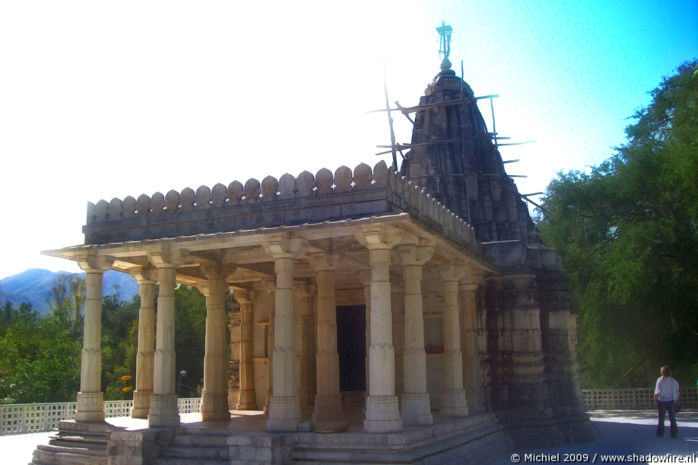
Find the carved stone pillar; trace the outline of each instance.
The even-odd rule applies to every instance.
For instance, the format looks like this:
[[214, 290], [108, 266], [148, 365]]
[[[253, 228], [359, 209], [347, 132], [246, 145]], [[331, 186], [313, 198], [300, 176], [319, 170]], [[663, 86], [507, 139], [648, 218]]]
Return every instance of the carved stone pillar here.
[[400, 240], [397, 231], [382, 228], [374, 229], [367, 229], [356, 238], [369, 249], [369, 260], [371, 268], [371, 314], [370, 318], [371, 328], [369, 355], [369, 390], [366, 402], [364, 428], [365, 432], [384, 432], [399, 431], [402, 427], [395, 387], [394, 350], [392, 338], [391, 287], [389, 272], [391, 248]]
[[322, 254], [311, 256], [311, 263], [316, 271], [317, 299], [316, 339], [316, 349], [317, 391], [313, 416], [314, 421], [342, 420], [343, 416], [341, 403], [339, 371], [339, 359], [337, 349], [337, 333], [335, 291], [335, 271], [336, 257]]
[[297, 395], [295, 352], [293, 335], [294, 319], [294, 303], [293, 284], [294, 260], [301, 247], [301, 240], [282, 235], [278, 240], [267, 242], [264, 246], [274, 260], [276, 278], [275, 299], [273, 363], [272, 372], [272, 394], [269, 405], [269, 411], [267, 423], [267, 430], [275, 432], [297, 431], [300, 418], [299, 401]]
[[227, 401], [227, 397], [225, 341], [225, 295], [227, 287], [223, 275], [218, 266], [205, 266], [204, 270], [207, 280], [203, 290], [206, 297], [206, 309], [207, 313], [206, 324], [204, 366], [204, 382], [201, 403], [201, 413], [203, 421], [221, 421], [230, 419]]
[[76, 422], [102, 422], [105, 418], [103, 396], [101, 389], [101, 323], [102, 301], [102, 285], [103, 273], [108, 267], [109, 263], [100, 257], [91, 254], [78, 262], [80, 266], [86, 273], [86, 296], [84, 306], [84, 325], [83, 346], [81, 354], [81, 365], [80, 390], [77, 395]]
[[[268, 415], [272, 394], [274, 359], [275, 321], [275, 298], [267, 301], [268, 323], [266, 331], [266, 346], [265, 350], [267, 359], [266, 364], [267, 386], [267, 390], [263, 408], [264, 413]], [[275, 295], [275, 289], [276, 285], [275, 280], [266, 279], [262, 281], [260, 290], [270, 295]]]
[[395, 375], [395, 391], [398, 396], [403, 393], [404, 387], [404, 372], [403, 368], [404, 346], [405, 324], [404, 301], [404, 290], [397, 282], [391, 282], [391, 308], [392, 324], [393, 342], [395, 361], [394, 359]]
[[253, 347], [253, 320], [254, 290], [235, 290], [234, 297], [240, 305], [241, 317], [240, 367], [240, 389], [237, 404], [237, 410], [253, 410], [257, 408], [257, 404], [255, 395], [254, 376]]
[[[229, 356], [227, 377], [227, 401], [229, 410], [237, 410], [240, 391], [240, 370], [241, 322], [241, 316], [240, 307], [237, 302], [233, 303], [233, 294], [226, 294], [226, 306], [228, 313], [228, 325], [229, 343], [228, 350]], [[230, 308], [227, 304], [230, 303]]]
[[462, 354], [460, 344], [460, 330], [458, 296], [459, 280], [465, 275], [465, 270], [461, 267], [450, 265], [442, 265], [440, 269], [443, 285], [444, 298], [443, 317], [444, 351], [443, 356], [444, 386], [441, 401], [440, 412], [445, 415], [452, 416], [465, 416], [468, 412], [465, 391], [463, 387], [462, 362]]
[[159, 284], [159, 290], [157, 306], [156, 337], [156, 347], [154, 357], [154, 377], [153, 394], [151, 398], [150, 414], [148, 418], [150, 426], [175, 426], [179, 424], [179, 417], [175, 385], [176, 368], [175, 363], [175, 302], [174, 293], [176, 273], [175, 264], [157, 259], [156, 264], [158, 268]]
[[154, 351], [155, 337], [155, 311], [154, 306], [156, 274], [153, 270], [144, 270], [133, 274], [140, 287], [140, 305], [138, 321], [138, 349], [136, 359], [136, 370], [135, 389], [133, 397], [134, 406], [131, 413], [132, 418], [147, 418], [150, 408], [150, 403], [153, 390]]
[[426, 355], [424, 345], [424, 331], [422, 281], [422, 265], [430, 259], [433, 253], [433, 247], [420, 247], [413, 245], [399, 246], [404, 279], [404, 339], [405, 343], [403, 359], [404, 381], [404, 391], [401, 401], [402, 420], [404, 425], [414, 425], [431, 424], [433, 420], [426, 383]]
[[477, 291], [480, 285], [481, 275], [467, 276], [466, 281], [460, 284], [461, 301], [462, 305], [461, 320], [461, 333], [463, 353], [463, 362], [462, 366], [468, 407], [471, 412], [484, 412], [484, 402], [480, 361], [480, 346], [477, 305]]
[[370, 316], [371, 314], [371, 271], [362, 271], [358, 273], [359, 280], [363, 286], [365, 307], [365, 339], [366, 343], [365, 352], [366, 355], [365, 360], [365, 384], [367, 388], [370, 384], [369, 356], [370, 352], [371, 336]]
[[294, 291], [300, 305], [296, 311], [294, 333], [295, 346], [297, 354], [298, 392], [299, 402], [302, 408], [313, 404], [315, 389], [315, 361], [313, 317], [315, 286], [303, 283], [294, 286]]

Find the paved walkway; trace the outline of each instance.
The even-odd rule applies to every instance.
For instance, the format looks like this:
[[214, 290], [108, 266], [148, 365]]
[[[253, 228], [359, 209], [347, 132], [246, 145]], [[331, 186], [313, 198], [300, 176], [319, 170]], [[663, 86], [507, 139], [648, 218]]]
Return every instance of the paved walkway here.
[[[593, 422], [599, 426], [600, 436], [596, 442], [569, 444], [554, 448], [521, 450], [511, 451], [519, 457], [508, 456], [495, 463], [498, 465], [534, 463], [537, 457], [539, 463], [551, 463], [559, 454], [559, 462], [564, 463], [565, 458], [579, 459], [568, 463], [604, 463], [601, 456], [619, 454], [644, 456], [648, 454], [659, 455], [672, 454], [684, 456], [695, 454], [696, 459], [693, 463], [698, 463], [698, 411], [683, 411], [677, 416], [679, 430], [678, 439], [670, 439], [668, 418], [666, 419], [665, 436], [661, 438], [656, 436], [657, 415], [655, 411], [601, 410], [588, 412]], [[526, 453], [538, 455], [526, 460]], [[539, 454], [550, 454], [547, 457]], [[593, 460], [596, 453], [596, 461]], [[640, 458], [640, 463], [644, 460]]]
[[[559, 453], [559, 462], [564, 462], [565, 454], [570, 454], [569, 458], [580, 458], [582, 460], [570, 463], [592, 463], [593, 454], [598, 454], [595, 463], [602, 463], [601, 454], [646, 454], [664, 455], [665, 453], [686, 456], [696, 454], [696, 461], [692, 463], [698, 463], [698, 411], [683, 411], [678, 416], [679, 436], [678, 439], [672, 439], [668, 435], [668, 420], [665, 438], [659, 438], [655, 435], [656, 413], [654, 411], [593, 411], [589, 413], [592, 419], [600, 427], [600, 438], [592, 443], [567, 444], [556, 448], [547, 449], [516, 450], [512, 452], [519, 455], [519, 463], [534, 463], [533, 460], [526, 460], [525, 454], [547, 454], [550, 456]], [[0, 436], [0, 463], [4, 465], [27, 465], [31, 461], [32, 453], [38, 444], [47, 444], [49, 436], [54, 432]], [[197, 414], [182, 415], [182, 422], [199, 422], [200, 416]], [[512, 463], [511, 457], [507, 457], [497, 462], [497, 465], [506, 465]], [[131, 419], [109, 419], [110, 423], [132, 422]], [[550, 457], [538, 456], [538, 463], [551, 462]], [[571, 457], [571, 454], [583, 454], [579, 457]], [[590, 456], [585, 460], [584, 454]]]

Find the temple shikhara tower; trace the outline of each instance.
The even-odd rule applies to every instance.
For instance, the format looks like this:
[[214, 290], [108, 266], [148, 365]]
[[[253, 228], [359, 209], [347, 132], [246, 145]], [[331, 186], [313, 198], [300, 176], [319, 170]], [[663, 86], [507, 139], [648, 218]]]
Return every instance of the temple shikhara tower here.
[[[516, 446], [549, 445], [594, 439], [595, 432], [584, 411], [575, 365], [575, 317], [570, 308], [567, 283], [556, 252], [541, 245], [524, 200], [506, 172], [493, 134], [488, 131], [469, 86], [451, 70], [449, 30], [441, 27], [444, 61], [416, 108], [411, 147], [399, 167], [384, 164], [329, 169], [222, 184], [88, 204], [84, 244], [47, 253], [78, 262], [88, 275], [81, 377], [75, 421], [63, 422], [57, 439], [35, 451], [33, 464], [59, 463], [68, 455], [74, 463], [137, 464], [179, 464], [193, 458], [213, 464], [373, 463], [481, 463]], [[136, 385], [131, 427], [116, 427], [105, 420], [101, 385], [101, 286], [103, 273], [109, 269], [131, 274], [141, 287]], [[194, 423], [182, 421], [177, 408], [174, 293], [176, 285], [197, 286], [206, 297], [206, 332], [200, 420]], [[87, 438], [100, 438], [102, 446], [78, 450]]]

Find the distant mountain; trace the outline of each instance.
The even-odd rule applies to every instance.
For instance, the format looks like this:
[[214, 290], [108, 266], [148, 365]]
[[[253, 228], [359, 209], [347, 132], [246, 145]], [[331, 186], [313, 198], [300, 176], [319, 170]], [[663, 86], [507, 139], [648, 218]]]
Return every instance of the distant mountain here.
[[[9, 300], [16, 308], [23, 302], [31, 303], [33, 309], [44, 315], [51, 311], [48, 302], [51, 297], [51, 288], [56, 278], [61, 274], [67, 274], [67, 272], [54, 272], [43, 269], [30, 269], [20, 273], [0, 280], [0, 306]], [[117, 294], [121, 300], [129, 300], [139, 292], [138, 284], [130, 275], [110, 270], [104, 274], [103, 287], [103, 295]], [[85, 273], [79, 273], [83, 278]]]

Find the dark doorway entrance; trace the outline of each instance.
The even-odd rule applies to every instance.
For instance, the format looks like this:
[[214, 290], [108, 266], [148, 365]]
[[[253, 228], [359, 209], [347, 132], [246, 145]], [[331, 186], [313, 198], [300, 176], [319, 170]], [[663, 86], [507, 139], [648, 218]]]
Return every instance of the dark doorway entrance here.
[[339, 359], [340, 377], [340, 391], [366, 391], [366, 380], [365, 365], [366, 349], [365, 326], [365, 306], [338, 306], [336, 310], [337, 320], [337, 347]]

